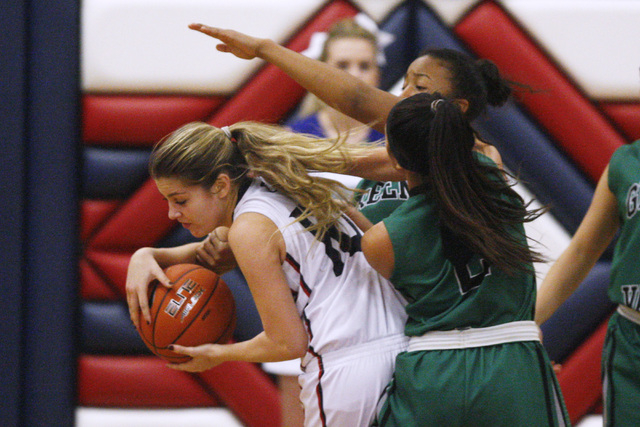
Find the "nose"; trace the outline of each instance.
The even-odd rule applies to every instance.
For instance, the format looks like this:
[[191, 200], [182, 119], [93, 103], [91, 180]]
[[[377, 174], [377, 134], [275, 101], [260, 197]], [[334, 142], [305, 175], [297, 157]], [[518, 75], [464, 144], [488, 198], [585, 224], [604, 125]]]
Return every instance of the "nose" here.
[[351, 75], [357, 78], [361, 79], [362, 77], [362, 72], [360, 68], [356, 65], [351, 65], [346, 71]]
[[180, 213], [175, 207], [170, 204], [169, 207], [168, 215], [169, 219], [174, 220], [178, 218], [181, 214]]
[[405, 99], [410, 97], [418, 93], [418, 91], [414, 88], [410, 86], [408, 86], [401, 92], [400, 97], [400, 98]]

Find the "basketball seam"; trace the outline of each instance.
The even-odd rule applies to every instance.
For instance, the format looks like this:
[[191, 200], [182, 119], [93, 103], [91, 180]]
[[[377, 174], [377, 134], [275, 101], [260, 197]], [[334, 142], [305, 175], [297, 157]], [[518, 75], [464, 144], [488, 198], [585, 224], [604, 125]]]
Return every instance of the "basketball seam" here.
[[[155, 314], [153, 321], [152, 336], [152, 345], [153, 349], [152, 350], [156, 355], [161, 356], [155, 350], [162, 349], [166, 349], [166, 347], [160, 347], [156, 346], [156, 335], [157, 319], [161, 310], [159, 308]], [[186, 275], [198, 269], [202, 268], [204, 267], [196, 266], [195, 267], [182, 273], [182, 274], [177, 278], [172, 282], [178, 282]], [[166, 292], [159, 303], [161, 307], [164, 302], [169, 293], [170, 292]], [[159, 283], [158, 282], [158, 286], [165, 286]], [[175, 342], [175, 340], [172, 341]]]
[[[213, 296], [218, 286], [220, 280], [220, 276], [216, 276], [216, 282], [208, 296], [206, 300], [201, 306], [196, 315], [194, 315], [192, 320], [185, 326], [180, 334], [173, 340], [171, 344], [175, 343], [179, 339], [180, 339], [197, 319], [201, 313]], [[161, 349], [165, 349], [165, 347]]]

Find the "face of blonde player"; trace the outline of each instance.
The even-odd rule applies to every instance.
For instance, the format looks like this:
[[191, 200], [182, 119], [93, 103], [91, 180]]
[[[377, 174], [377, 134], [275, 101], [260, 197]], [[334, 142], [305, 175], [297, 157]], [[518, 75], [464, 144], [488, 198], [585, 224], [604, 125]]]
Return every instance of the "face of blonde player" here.
[[186, 185], [180, 180], [176, 178], [160, 178], [155, 181], [158, 189], [168, 203], [169, 211], [168, 215], [170, 219], [179, 221], [194, 237], [203, 237], [219, 226], [225, 225], [229, 227], [230, 215], [227, 204], [219, 198], [214, 185], [209, 190], [199, 185]]
[[438, 92], [444, 96], [450, 96], [453, 91], [451, 83], [451, 75], [448, 69], [444, 65], [442, 61], [428, 56], [422, 56], [413, 61], [407, 71], [400, 96], [404, 99], [416, 94], [425, 92], [430, 93]]
[[326, 63], [347, 72], [352, 75], [373, 86], [378, 86], [380, 82], [380, 71], [377, 64], [376, 51], [375, 47], [366, 39], [354, 37], [345, 37], [332, 40], [327, 47], [327, 54]]

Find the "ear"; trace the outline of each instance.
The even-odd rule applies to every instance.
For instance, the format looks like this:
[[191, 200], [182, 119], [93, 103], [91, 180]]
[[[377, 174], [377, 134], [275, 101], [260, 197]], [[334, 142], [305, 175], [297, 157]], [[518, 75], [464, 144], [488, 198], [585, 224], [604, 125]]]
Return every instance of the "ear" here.
[[229, 196], [231, 192], [232, 188], [232, 182], [230, 177], [225, 173], [220, 173], [210, 190], [212, 194], [215, 194], [218, 198], [223, 199]]
[[389, 157], [393, 168], [399, 171], [403, 171], [404, 169], [400, 166], [392, 152], [387, 141], [385, 145]]
[[457, 104], [463, 113], [466, 113], [469, 107], [469, 101], [465, 99], [455, 99], [453, 102]]

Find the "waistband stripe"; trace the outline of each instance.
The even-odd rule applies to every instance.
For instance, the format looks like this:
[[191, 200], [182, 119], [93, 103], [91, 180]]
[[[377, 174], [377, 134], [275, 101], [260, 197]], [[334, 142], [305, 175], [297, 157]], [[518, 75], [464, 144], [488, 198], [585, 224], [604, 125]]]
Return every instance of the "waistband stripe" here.
[[418, 337], [411, 337], [409, 342], [408, 351], [448, 350], [449, 349], [462, 349], [496, 345], [515, 342], [536, 341], [540, 341], [540, 330], [534, 321], [518, 321], [484, 328], [472, 328], [459, 330], [443, 331], [432, 331]]
[[628, 320], [637, 324], [640, 325], [640, 312], [623, 305], [618, 305], [617, 312], [622, 316]]

